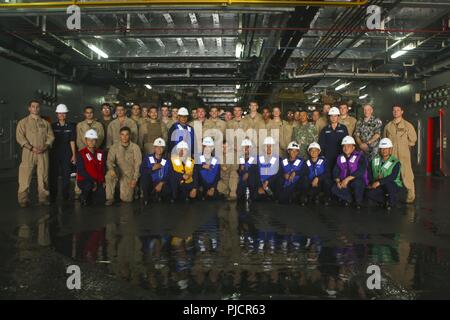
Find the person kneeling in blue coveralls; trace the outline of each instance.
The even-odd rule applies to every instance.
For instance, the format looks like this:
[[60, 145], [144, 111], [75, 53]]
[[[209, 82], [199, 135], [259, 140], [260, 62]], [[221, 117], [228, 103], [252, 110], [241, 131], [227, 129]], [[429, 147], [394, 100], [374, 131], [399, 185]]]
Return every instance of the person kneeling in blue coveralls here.
[[278, 195], [277, 185], [279, 177], [280, 169], [280, 160], [279, 156], [273, 153], [273, 147], [275, 144], [275, 140], [270, 135], [263, 140], [264, 149], [263, 154], [259, 156], [258, 161], [258, 177], [257, 181], [258, 185], [257, 194], [257, 200], [266, 200], [270, 199], [274, 200], [277, 199]]
[[298, 156], [299, 152], [299, 146], [297, 142], [293, 141], [289, 143], [288, 148], [287, 148], [289, 156], [281, 161], [281, 171], [278, 188], [279, 194], [278, 199], [280, 203], [287, 204], [299, 200], [301, 205], [305, 205], [306, 202], [305, 197], [306, 186], [307, 182], [308, 170], [304, 160]]
[[[239, 162], [238, 173], [239, 178], [236, 192], [238, 201], [247, 200], [256, 200], [256, 193], [257, 163], [256, 158], [251, 155], [250, 151], [252, 147], [252, 143], [250, 139], [244, 139], [241, 144], [241, 146], [244, 150], [244, 154], [239, 158]], [[246, 199], [246, 195], [248, 195], [249, 199]]]
[[306, 161], [306, 165], [308, 169], [308, 184], [307, 188], [308, 202], [312, 202], [316, 204], [320, 204], [320, 194], [323, 193], [323, 204], [328, 207], [330, 200], [330, 196], [332, 185], [331, 173], [329, 167], [328, 169], [329, 164], [327, 160], [324, 156], [320, 155], [321, 151], [321, 146], [316, 142], [314, 142], [309, 145], [308, 149], [309, 157]]
[[199, 155], [195, 165], [196, 167], [199, 191], [201, 188], [202, 195], [202, 199], [217, 199], [218, 195], [217, 186], [218, 182], [220, 179], [220, 167], [219, 160], [213, 155], [214, 145], [214, 140], [210, 137], [205, 137], [203, 140], [203, 153]]
[[335, 183], [332, 188], [332, 193], [347, 206], [353, 202], [353, 195], [356, 208], [360, 209], [362, 205], [364, 196], [364, 192], [368, 182], [367, 162], [363, 153], [355, 150], [355, 142], [354, 138], [350, 136], [346, 136], [342, 141], [342, 145], [343, 153], [338, 156], [333, 172], [333, 176]]
[[379, 154], [371, 162], [369, 168], [369, 176], [371, 179], [371, 183], [368, 188], [369, 188], [367, 195], [368, 199], [381, 205], [385, 205], [386, 209], [389, 210], [397, 205], [397, 194], [403, 189], [403, 185], [401, 177], [401, 164], [399, 160], [392, 155], [393, 142], [388, 138], [383, 138], [379, 144]]
[[163, 157], [164, 149], [166, 145], [164, 139], [160, 138], [154, 139], [153, 145], [154, 153], [145, 155], [141, 167], [141, 173], [140, 182], [143, 193], [144, 205], [147, 206], [152, 201], [160, 202], [164, 198], [168, 197], [170, 193], [169, 178], [169, 169], [170, 165], [168, 161]]

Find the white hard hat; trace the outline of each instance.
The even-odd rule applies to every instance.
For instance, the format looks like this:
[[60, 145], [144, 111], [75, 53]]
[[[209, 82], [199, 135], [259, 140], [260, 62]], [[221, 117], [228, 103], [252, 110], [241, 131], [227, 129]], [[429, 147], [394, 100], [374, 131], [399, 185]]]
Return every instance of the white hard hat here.
[[329, 116], [336, 115], [340, 115], [340, 112], [338, 108], [337, 107], [334, 107], [330, 108], [330, 109], [328, 113]]
[[298, 143], [294, 141], [290, 142], [287, 148], [288, 150], [290, 149], [294, 149], [298, 150], [300, 149]]
[[87, 130], [84, 136], [85, 138], [94, 139], [98, 139], [98, 137], [97, 133], [94, 129], [90, 129], [88, 130]]
[[209, 137], [205, 137], [203, 140], [203, 146], [207, 146], [214, 147], [214, 142], [212, 138], [208, 136]]
[[66, 105], [64, 104], [58, 104], [55, 111], [57, 113], [68, 113], [69, 111]]
[[247, 146], [252, 147], [252, 143], [250, 139], [244, 139], [241, 143], [241, 147], [243, 147]]
[[158, 138], [154, 140], [153, 145], [154, 146], [161, 147], [165, 147], [166, 145], [164, 139], [160, 138]]
[[275, 140], [272, 138], [274, 137], [268, 136], [264, 138], [263, 144], [266, 145], [273, 145], [275, 144]]
[[319, 143], [315, 142], [311, 143], [308, 147], [308, 152], [309, 150], [314, 148], [320, 150], [321, 152], [321, 148]]
[[391, 148], [393, 147], [393, 145], [392, 141], [388, 138], [384, 138], [380, 140], [379, 147], [380, 149]]
[[189, 112], [188, 111], [185, 107], [181, 107], [177, 112], [177, 115], [180, 116], [189, 116]]
[[176, 146], [177, 149], [187, 149], [189, 148], [188, 145], [185, 141], [180, 141]]
[[348, 144], [356, 145], [354, 138], [351, 136], [347, 136], [343, 138], [341, 145], [350, 145]]

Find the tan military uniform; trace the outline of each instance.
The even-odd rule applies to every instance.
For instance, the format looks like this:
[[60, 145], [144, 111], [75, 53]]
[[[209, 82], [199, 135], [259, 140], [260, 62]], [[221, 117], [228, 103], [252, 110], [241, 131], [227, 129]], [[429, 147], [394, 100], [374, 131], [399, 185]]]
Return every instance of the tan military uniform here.
[[[219, 180], [217, 188], [219, 193], [221, 193], [228, 197], [229, 200], [236, 200], [236, 193], [239, 177], [237, 171], [238, 167], [237, 158], [237, 148], [239, 148], [237, 139], [234, 140], [234, 148], [232, 148], [231, 140], [227, 142], [228, 149], [226, 153], [223, 158], [224, 160], [222, 165], [221, 163], [221, 179]], [[239, 120], [235, 119], [225, 122], [226, 126], [226, 130], [229, 129], [235, 130], [239, 129], [246, 130], [246, 124], [243, 118]], [[226, 154], [233, 154], [233, 163], [226, 164]], [[225, 138], [228, 139], [225, 132]]]
[[401, 164], [401, 172], [402, 180], [407, 190], [407, 202], [413, 202], [415, 198], [414, 176], [411, 161], [411, 147], [415, 146], [417, 139], [417, 134], [415, 129], [412, 124], [403, 119], [396, 125], [392, 120], [385, 126], [383, 135], [391, 140], [393, 144], [393, 155], [399, 159]]
[[108, 127], [107, 132], [107, 137], [106, 148], [110, 148], [115, 143], [119, 142], [120, 138], [120, 129], [123, 127], [129, 127], [131, 131], [131, 135], [130, 137], [132, 142], [137, 143], [138, 139], [138, 128], [135, 121], [129, 118], [125, 117], [122, 124], [118, 118], [112, 121], [111, 122]]
[[93, 129], [97, 132], [98, 138], [96, 143], [96, 147], [98, 148], [102, 145], [105, 136], [103, 124], [95, 120], [93, 120], [93, 122], [89, 124], [87, 120], [78, 123], [76, 127], [77, 133], [77, 138], [76, 142], [78, 150], [80, 150], [86, 147], [85, 140], [85, 134], [88, 130]]
[[[237, 196], [236, 195], [237, 188], [239, 177], [237, 171], [238, 165], [233, 163], [229, 164], [225, 163], [226, 159], [225, 154], [223, 158], [224, 162], [220, 167], [220, 173], [221, 175], [217, 187], [218, 192], [226, 196], [230, 200], [235, 200]], [[233, 150], [229, 144], [226, 153], [234, 154], [234, 160], [236, 163], [237, 152]]]
[[339, 119], [339, 123], [344, 125], [348, 128], [347, 129], [350, 136], [353, 136], [354, 132], [356, 127], [357, 119], [351, 116], [348, 116], [344, 119], [340, 117]]
[[324, 116], [321, 116], [317, 121], [315, 125], [318, 133], [320, 134], [320, 133], [324, 127], [326, 127], [328, 124], [328, 117]]
[[[214, 119], [212, 118], [210, 118], [206, 120], [203, 126], [203, 129], [204, 133], [208, 131], [206, 130], [216, 129], [220, 130], [223, 136], [223, 139], [221, 140], [225, 139], [226, 128], [227, 126], [226, 122], [218, 118]], [[214, 134], [210, 134], [206, 133], [207, 135], [212, 136], [216, 141], [218, 137], [215, 137]]]
[[265, 128], [265, 124], [262, 116], [260, 113], [256, 113], [256, 115], [252, 118], [250, 114], [246, 115], [244, 119], [245, 126], [246, 130], [249, 129], [257, 129], [255, 130], [263, 129]]
[[288, 144], [291, 142], [292, 132], [292, 126], [291, 126], [284, 120], [276, 121], [273, 119], [266, 125], [266, 129], [268, 130], [268, 135], [270, 135], [275, 138], [272, 134], [272, 130], [277, 129], [279, 130], [278, 136], [279, 142], [279, 155], [283, 158], [286, 154]]
[[18, 144], [22, 147], [22, 159], [19, 168], [19, 177], [18, 200], [20, 204], [28, 203], [29, 197], [28, 193], [34, 168], [37, 167], [37, 177], [39, 202], [47, 201], [49, 193], [47, 189], [48, 183], [49, 155], [48, 150], [41, 154], [36, 154], [26, 148], [23, 148], [27, 144], [33, 147], [41, 148], [50, 147], [55, 139], [50, 123], [38, 116], [36, 117], [29, 115], [18, 122], [16, 130], [16, 139]]
[[[107, 162], [107, 172], [105, 178], [106, 190], [106, 200], [114, 200], [114, 193], [117, 182], [120, 184], [120, 199], [125, 202], [129, 202], [133, 201], [134, 191], [129, 185], [131, 180], [137, 181], [140, 175], [140, 167], [142, 160], [142, 154], [137, 144], [130, 142], [128, 146], [124, 146], [119, 142], [112, 145], [109, 150]], [[116, 175], [115, 177], [110, 176], [112, 171], [114, 171]]]
[[139, 125], [142, 120], [142, 117], [140, 116], [135, 116], [131, 115], [130, 118], [132, 120], [137, 124], [135, 125]]
[[142, 124], [139, 128], [139, 134], [138, 143], [139, 147], [143, 150], [144, 154], [153, 153], [153, 143], [156, 138], [162, 138], [167, 142], [167, 132], [165, 128], [165, 125], [158, 120], [149, 120]]
[[175, 121], [170, 118], [166, 119], [168, 120], [161, 120], [161, 122], [165, 125], [166, 129], [167, 132], [175, 122]]

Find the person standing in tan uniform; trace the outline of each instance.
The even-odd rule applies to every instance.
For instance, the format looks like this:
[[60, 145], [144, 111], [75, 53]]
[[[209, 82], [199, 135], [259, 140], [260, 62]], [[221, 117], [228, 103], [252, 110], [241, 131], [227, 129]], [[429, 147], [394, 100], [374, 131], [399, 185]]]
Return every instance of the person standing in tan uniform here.
[[406, 203], [413, 203], [415, 199], [414, 175], [411, 162], [411, 148], [414, 147], [417, 141], [417, 134], [413, 125], [409, 122], [403, 119], [403, 115], [404, 111], [402, 107], [398, 105], [394, 105], [392, 109], [393, 115], [393, 120], [388, 123], [385, 127], [383, 136], [390, 139], [393, 144], [393, 148], [392, 155], [399, 159], [401, 164], [401, 172], [402, 180], [407, 192]]
[[339, 107], [340, 113], [339, 123], [344, 125], [347, 127], [348, 135], [353, 136], [355, 130], [357, 119], [353, 117], [348, 114], [349, 110], [348, 104], [346, 102], [342, 102]]
[[48, 151], [55, 138], [50, 124], [39, 116], [40, 106], [39, 102], [34, 100], [29, 103], [28, 107], [29, 115], [18, 122], [16, 130], [16, 138], [17, 142], [22, 148], [22, 160], [19, 169], [19, 175], [18, 202], [21, 207], [27, 207], [29, 204], [29, 189], [33, 172], [35, 167], [37, 168], [38, 196], [40, 205], [49, 205], [48, 199], [49, 193], [48, 188], [49, 155]]
[[297, 126], [297, 122], [295, 120], [294, 115], [294, 111], [291, 109], [290, 108], [287, 112], [286, 117], [286, 123], [292, 127], [293, 128]]
[[273, 120], [272, 118], [272, 129], [279, 129], [279, 155], [283, 158], [287, 153], [287, 147], [291, 140], [293, 130], [293, 126], [289, 125], [289, 123], [281, 118], [281, 111], [280, 107], [276, 106], [272, 109]]
[[104, 150], [106, 149], [106, 143], [107, 129], [112, 120], [111, 110], [111, 106], [107, 103], [103, 103], [101, 106], [101, 111], [102, 115], [100, 119], [98, 121], [103, 125], [104, 135], [103, 143], [99, 147]]
[[161, 138], [165, 141], [167, 141], [167, 133], [165, 125], [158, 119], [158, 111], [156, 106], [151, 106], [149, 110], [149, 120], [140, 126], [139, 131], [138, 146], [143, 150], [144, 154], [150, 154], [153, 150], [153, 143], [157, 138]]
[[173, 124], [174, 122], [169, 116], [169, 108], [167, 105], [163, 105], [160, 110], [161, 112], [161, 117], [160, 119], [162, 124], [164, 124], [166, 132], [168, 132], [168, 131]]
[[[239, 177], [237, 172], [238, 166], [237, 154], [238, 142], [236, 138], [234, 142], [227, 140], [232, 138], [227, 136], [227, 131], [224, 138], [227, 141], [223, 144], [224, 152], [224, 162], [221, 166], [221, 178], [218, 184], [218, 191], [226, 196], [228, 201], [233, 201], [237, 198], [236, 194]], [[245, 122], [242, 116], [242, 107], [236, 105], [233, 109], [234, 118], [226, 123], [226, 130], [236, 130], [241, 129], [245, 132]], [[232, 163], [226, 163], [227, 158], [226, 155], [229, 154], [233, 154], [233, 159]]]
[[[219, 111], [218, 107], [214, 106], [212, 106], [209, 112], [210, 118], [205, 121], [204, 124], [203, 129], [205, 135], [210, 136], [215, 140], [213, 141], [223, 141], [225, 138], [226, 122], [220, 119], [219, 116]], [[219, 135], [213, 131], [215, 129], [221, 132], [222, 136], [223, 137], [219, 137]]]
[[130, 119], [134, 121], [138, 127], [139, 125], [142, 117], [141, 114], [141, 106], [138, 104], [136, 103], [132, 105], [131, 110], [131, 114]]
[[323, 107], [322, 111], [322, 115], [315, 123], [317, 131], [320, 135], [320, 133], [324, 127], [325, 128], [328, 124], [328, 112], [330, 111], [331, 105], [329, 104], [324, 104]]
[[114, 193], [117, 182], [119, 182], [120, 188], [120, 199], [125, 202], [129, 202], [133, 201], [134, 192], [140, 173], [140, 168], [142, 161], [142, 154], [137, 144], [130, 141], [131, 130], [127, 127], [120, 128], [120, 141], [111, 146], [108, 154], [107, 163], [107, 173], [105, 177], [106, 183], [106, 201], [105, 205], [109, 206], [113, 204], [114, 200]]
[[130, 138], [133, 143], [137, 143], [138, 137], [138, 129], [135, 121], [125, 116], [125, 107], [122, 105], [117, 105], [116, 110], [117, 118], [110, 123], [107, 130], [107, 137], [106, 148], [108, 149], [114, 144], [120, 141], [120, 129], [124, 127], [128, 127], [131, 133]]
[[[194, 130], [195, 135], [194, 138], [195, 144], [198, 146], [202, 146], [202, 142], [204, 133], [205, 130], [204, 125], [206, 121], [206, 111], [204, 107], [200, 106], [195, 109], [194, 113], [192, 109], [192, 112], [191, 114], [193, 119], [189, 124]], [[197, 150], [197, 153], [201, 153], [201, 150]], [[195, 157], [198, 155], [196, 153]], [[194, 117], [195, 114], [195, 119]]]
[[103, 125], [99, 122], [94, 119], [94, 108], [91, 106], [86, 106], [84, 109], [84, 115], [85, 119], [77, 124], [76, 128], [77, 136], [77, 140], [76, 142], [78, 150], [80, 150], [86, 147], [85, 138], [85, 134], [88, 130], [92, 129], [96, 131], [97, 133], [96, 146], [94, 147], [98, 148], [102, 145], [105, 135]]
[[264, 129], [265, 125], [264, 126], [264, 121], [262, 115], [257, 111], [259, 107], [257, 102], [252, 100], [249, 104], [249, 108], [250, 112], [249, 113], [244, 119], [245, 125], [245, 129], [256, 129], [254, 130]]

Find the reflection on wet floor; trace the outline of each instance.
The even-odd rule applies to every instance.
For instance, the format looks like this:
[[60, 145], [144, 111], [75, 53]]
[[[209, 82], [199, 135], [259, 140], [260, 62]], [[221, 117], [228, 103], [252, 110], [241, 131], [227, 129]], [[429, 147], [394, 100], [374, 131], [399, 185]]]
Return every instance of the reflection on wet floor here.
[[[331, 208], [304, 208], [271, 204], [256, 204], [249, 207], [220, 202], [176, 205], [160, 204], [144, 209], [137, 204], [129, 205], [122, 204], [112, 208], [96, 207], [80, 210], [77, 204], [53, 208], [33, 224], [19, 223], [17, 245], [19, 257], [29, 242], [37, 242], [39, 246], [48, 246], [81, 264], [95, 265], [98, 271], [110, 275], [112, 279], [121, 279], [150, 292], [158, 298], [256, 299], [303, 298], [406, 299], [440, 297], [449, 297], [450, 245], [437, 236], [438, 231], [432, 220], [421, 218], [421, 224], [416, 223], [417, 209], [411, 205], [388, 214], [377, 209], [357, 213], [353, 209]], [[381, 267], [382, 281], [380, 290], [368, 290], [366, 267], [374, 264]]]

